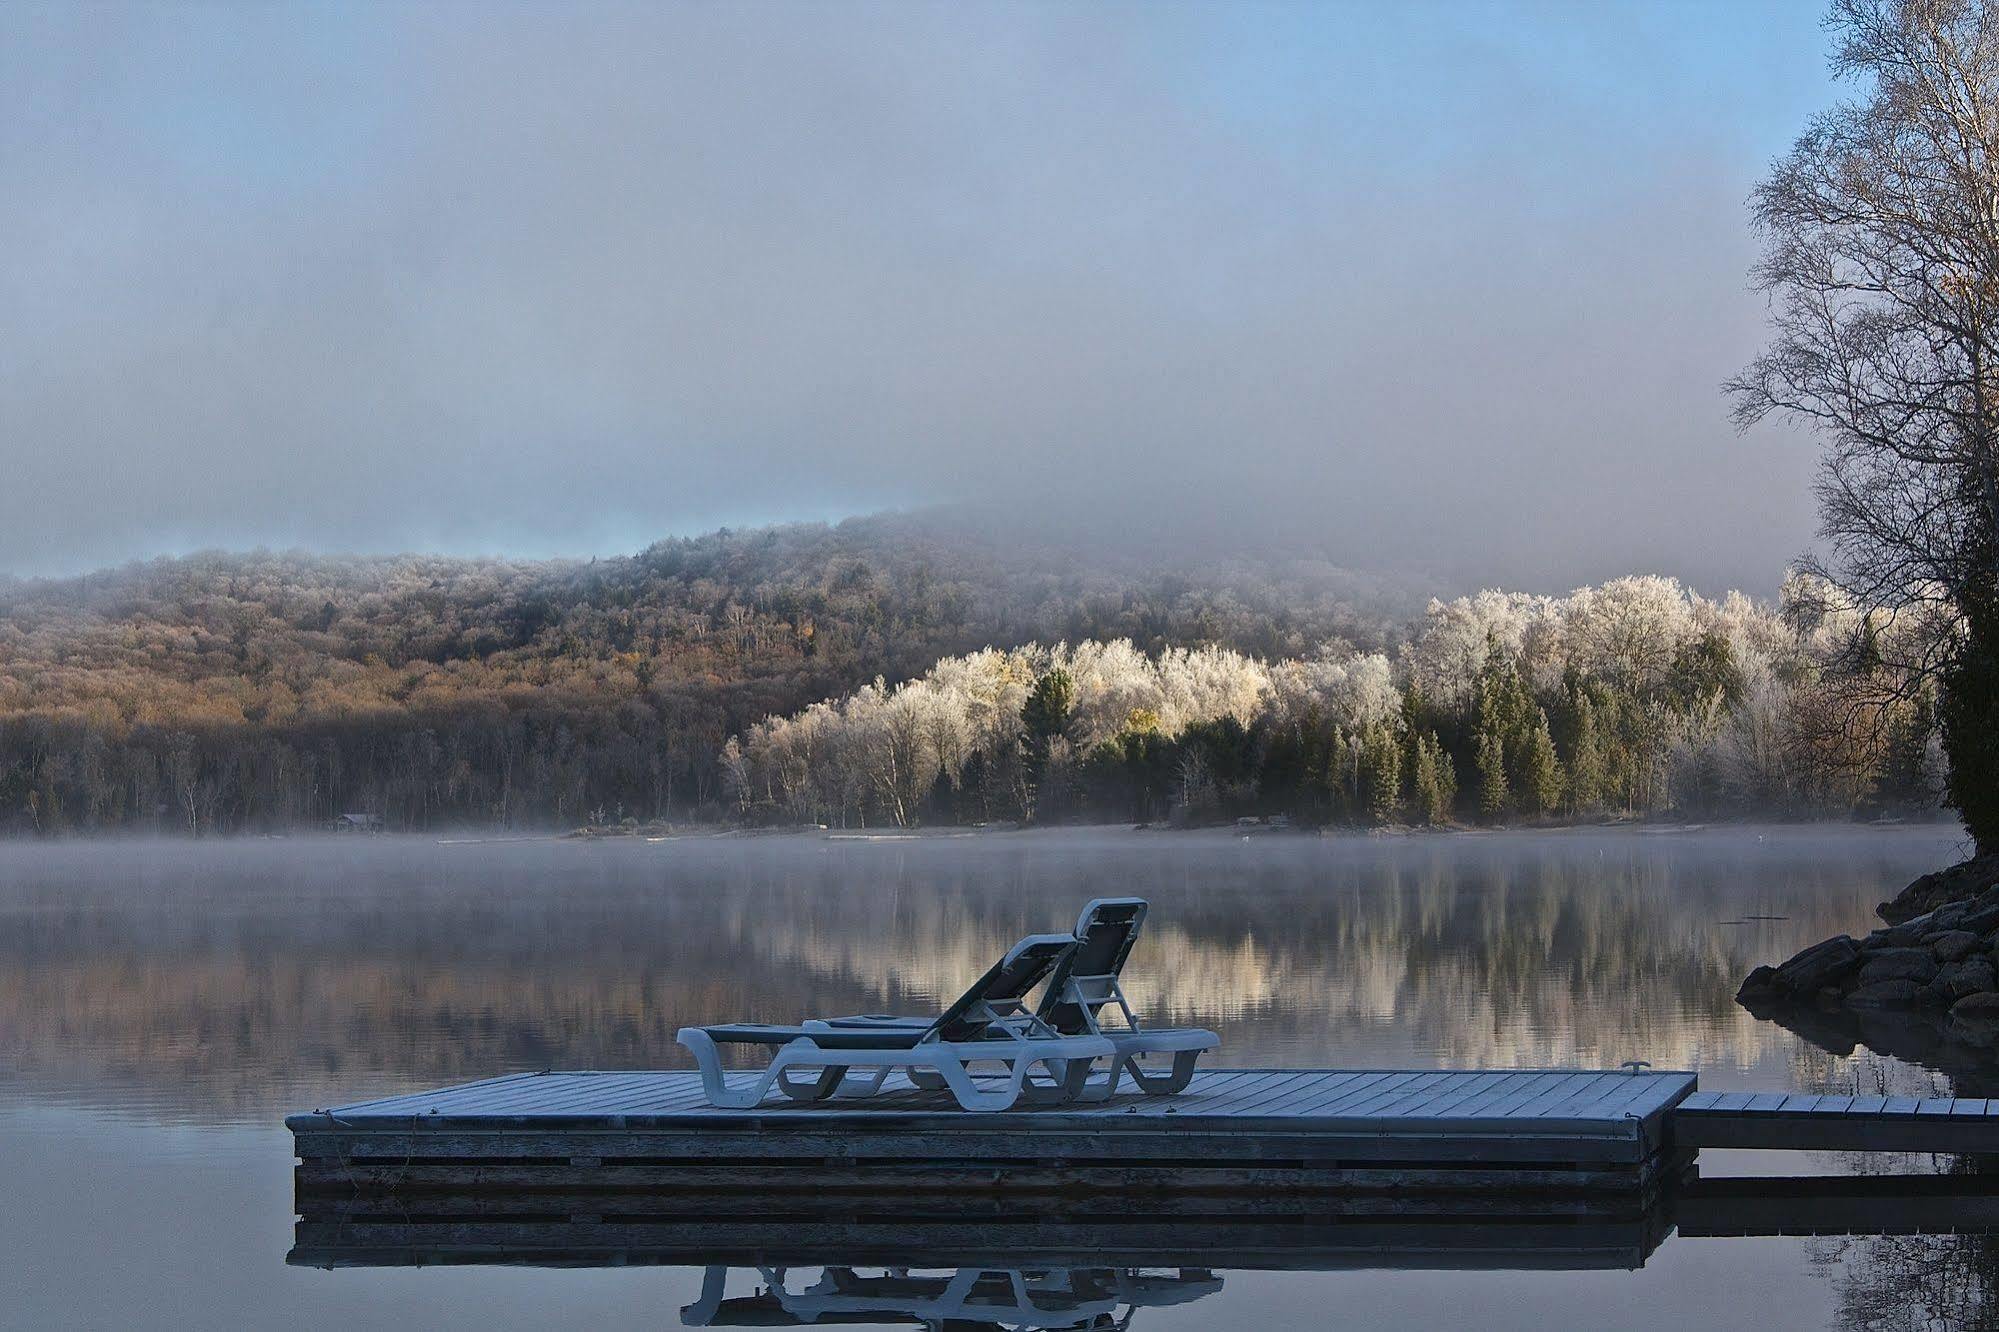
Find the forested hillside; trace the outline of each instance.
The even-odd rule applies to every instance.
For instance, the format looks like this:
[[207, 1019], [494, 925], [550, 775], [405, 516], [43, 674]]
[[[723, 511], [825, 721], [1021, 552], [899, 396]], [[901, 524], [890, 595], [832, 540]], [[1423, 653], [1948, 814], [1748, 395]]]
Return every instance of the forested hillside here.
[[392, 827], [572, 825], [596, 818], [717, 817], [729, 806], [720, 756], [730, 735], [878, 679], [896, 684], [957, 653], [1037, 642], [1128, 639], [1145, 651], [1214, 644], [1267, 659], [1312, 653], [1329, 640], [1359, 650], [1388, 650], [1429, 589], [1310, 562], [1182, 560], [1020, 540], [954, 512], [782, 527], [666, 541], [630, 557], [578, 563], [217, 553], [146, 563], [72, 579], [0, 582], [0, 830], [46, 832], [127, 827], [196, 831], [314, 826], [348, 811], [378, 814]]

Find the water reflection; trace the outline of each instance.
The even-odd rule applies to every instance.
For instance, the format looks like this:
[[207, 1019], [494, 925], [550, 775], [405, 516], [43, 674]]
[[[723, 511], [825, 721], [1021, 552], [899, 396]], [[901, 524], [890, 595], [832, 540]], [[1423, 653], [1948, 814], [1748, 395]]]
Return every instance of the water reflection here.
[[1813, 1264], [1823, 1270], [1837, 1292], [1838, 1326], [1858, 1332], [1952, 1332], [1999, 1328], [1999, 1242], [1987, 1235], [1915, 1235], [1844, 1239], [1816, 1244], [1809, 1254]]
[[1784, 829], [1671, 834], [1623, 831], [1388, 839], [1065, 833], [886, 842], [794, 838], [447, 846], [394, 840], [0, 846], [0, 1031], [11, 1088], [149, 1117], [262, 1122], [286, 1110], [525, 1068], [681, 1066], [673, 1031], [692, 1018], [789, 1018], [812, 1011], [913, 1011], [955, 992], [1021, 933], [1063, 926], [1088, 896], [1140, 891], [1157, 905], [1129, 985], [1145, 1010], [1222, 1031], [1224, 1063], [1436, 1066], [1614, 1065], [1629, 1056], [1702, 1069], [1706, 1086], [1785, 1084], [1800, 1043], [1731, 1002], [1747, 968], [1837, 930], [1860, 928], [1885, 892], [1951, 853], [1947, 830]]
[[[1755, 829], [1362, 839], [1056, 833], [891, 843], [809, 840], [451, 846], [401, 841], [0, 845], [0, 1168], [16, 1205], [0, 1212], [0, 1281], [22, 1326], [260, 1326], [282, 1309], [290, 1322], [349, 1327], [656, 1326], [699, 1300], [708, 1263], [731, 1267], [729, 1298], [755, 1295], [759, 1266], [784, 1267], [794, 1292], [825, 1267], [1064, 1274], [1215, 1271], [1225, 1286], [1193, 1303], [1140, 1309], [1145, 1328], [1322, 1326], [1330, 1309], [1357, 1326], [1716, 1326], [1893, 1328], [1992, 1325], [1993, 1240], [1974, 1235], [1803, 1236], [1802, 1218], [1880, 1201], [1800, 1198], [1780, 1237], [1724, 1234], [1741, 1198], [1682, 1196], [1673, 1215], [1575, 1217], [1340, 1213], [1223, 1217], [1131, 1216], [1130, 1242], [1108, 1248], [1103, 1214], [1070, 1233], [979, 1214], [923, 1247], [838, 1248], [869, 1216], [850, 1211], [824, 1236], [795, 1215], [719, 1246], [712, 1230], [666, 1245], [661, 1227], [692, 1221], [645, 1199], [476, 1198], [451, 1217], [384, 1200], [370, 1213], [295, 1209], [287, 1111], [531, 1068], [681, 1066], [673, 1031], [687, 1019], [915, 1009], [960, 989], [998, 949], [1029, 931], [1064, 926], [1087, 897], [1142, 892], [1158, 908], [1130, 976], [1136, 1000], [1223, 1034], [1223, 1063], [1405, 1066], [1600, 1063], [1636, 1056], [1698, 1068], [1703, 1087], [1985, 1095], [1982, 1069], [1934, 1069], [1754, 1019], [1731, 1001], [1746, 970], [1837, 931], [1864, 930], [1874, 902], [1955, 852], [1949, 830]], [[1969, 1200], [1912, 1194], [1903, 1205], [1923, 1225], [1971, 1224]], [[1857, 1039], [1939, 1065], [1945, 1057], [1866, 1030]], [[1855, 1163], [1813, 1160], [1805, 1169], [1854, 1172]]]
[[1870, 1052], [1944, 1075], [1954, 1090], [1942, 1094], [1988, 1098], [1999, 1096], [1999, 1053], [1994, 1052], [1994, 1033], [1982, 1025], [1970, 1026], [1956, 1022], [1947, 1013], [1930, 1009], [1858, 1009], [1790, 1002], [1757, 1005], [1755, 1015], [1790, 1031], [1808, 1045], [1840, 1061], [1850, 1060], [1858, 1053]]
[[486, 1264], [575, 1267], [681, 1266], [701, 1271], [700, 1294], [680, 1310], [685, 1326], [789, 1326], [819, 1323], [1060, 1329], [1127, 1327], [1138, 1313], [1219, 1296], [1230, 1273], [1375, 1270], [1572, 1272], [1643, 1269], [1667, 1245], [1762, 1236], [1815, 1236], [1809, 1259], [1834, 1286], [1844, 1329], [1992, 1327], [1999, 1254], [1999, 1193], [1991, 1177], [1968, 1165], [1937, 1175], [1684, 1179], [1644, 1208], [1496, 1196], [1298, 1200], [1134, 1197], [1097, 1207], [1042, 1196], [824, 1199], [620, 1194], [356, 1197], [352, 1195], [303, 1196], [291, 1264], [343, 1268]]
[[[1999, 1327], [1999, 1161], [1965, 1158], [1947, 1163], [1944, 1173], [1931, 1177], [1932, 1201], [1920, 1211], [1895, 1218], [1905, 1224], [1880, 1227], [1881, 1234], [1859, 1233], [1813, 1240], [1806, 1252], [1809, 1260], [1835, 1288], [1840, 1327], [1874, 1332], [1916, 1332], [1920, 1329], [1989, 1329]], [[1866, 1179], [1861, 1187], [1884, 1187], [1879, 1180]]]
[[1405, 1197], [1128, 1194], [1089, 1201], [1050, 1195], [829, 1196], [613, 1192], [373, 1195], [327, 1190], [301, 1194], [291, 1264], [304, 1267], [507, 1266], [693, 1266], [700, 1267], [1074, 1270], [1105, 1267], [1328, 1272], [1361, 1269], [1568, 1271], [1639, 1269], [1673, 1227], [1673, 1205], [1658, 1199], [1470, 1195]]
[[901, 1267], [868, 1271], [843, 1266], [823, 1268], [811, 1284], [793, 1284], [786, 1268], [756, 1268], [760, 1288], [753, 1295], [727, 1296], [730, 1268], [713, 1264], [704, 1270], [701, 1298], [680, 1310], [684, 1327], [763, 1327], [850, 1323], [911, 1323], [927, 1329], [1020, 1330], [1124, 1329], [1131, 1326], [1140, 1309], [1189, 1303], [1222, 1290], [1222, 1278], [1204, 1269], [1079, 1268], [1067, 1269], [975, 1268], [930, 1272]]

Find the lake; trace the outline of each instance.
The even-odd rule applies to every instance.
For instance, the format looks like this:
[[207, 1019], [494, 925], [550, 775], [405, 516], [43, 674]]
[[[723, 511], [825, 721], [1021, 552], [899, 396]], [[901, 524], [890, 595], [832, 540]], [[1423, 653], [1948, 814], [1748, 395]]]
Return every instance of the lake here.
[[[529, 1068], [688, 1067], [672, 1035], [684, 1022], [920, 1009], [957, 992], [1021, 934], [1067, 928], [1087, 897], [1138, 893], [1154, 911], [1126, 977], [1141, 1012], [1220, 1031], [1222, 1065], [1615, 1066], [1627, 1058], [1698, 1070], [1703, 1089], [1949, 1089], [1953, 1074], [1865, 1049], [1842, 1058], [1743, 1011], [1731, 999], [1745, 972], [1835, 932], [1869, 929], [1874, 905], [1913, 877], [1963, 854], [1955, 828], [1580, 829], [1400, 838], [1078, 831], [901, 837], [785, 836], [590, 841], [373, 838], [0, 844], [0, 1279], [0, 1323], [23, 1326], [668, 1326], [704, 1293], [699, 1267], [316, 1268], [286, 1265], [294, 1225], [286, 1112]], [[1634, 1271], [1222, 1271], [1187, 1297], [1139, 1308], [1135, 1326], [1165, 1328], [1350, 1326], [1891, 1328], [1984, 1326], [1999, 1243], [1970, 1238], [1697, 1239], [1671, 1235]], [[1703, 1171], [1830, 1173], [1863, 1163], [1708, 1152]], [[737, 1270], [726, 1294], [750, 1296], [759, 1276]]]

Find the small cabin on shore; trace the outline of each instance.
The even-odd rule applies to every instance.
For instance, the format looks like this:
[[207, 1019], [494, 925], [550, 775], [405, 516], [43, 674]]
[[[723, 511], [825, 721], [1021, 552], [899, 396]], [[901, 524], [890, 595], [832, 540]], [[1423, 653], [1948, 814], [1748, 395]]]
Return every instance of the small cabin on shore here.
[[332, 827], [334, 832], [344, 832], [383, 833], [386, 829], [382, 815], [367, 813], [343, 813], [333, 821]]

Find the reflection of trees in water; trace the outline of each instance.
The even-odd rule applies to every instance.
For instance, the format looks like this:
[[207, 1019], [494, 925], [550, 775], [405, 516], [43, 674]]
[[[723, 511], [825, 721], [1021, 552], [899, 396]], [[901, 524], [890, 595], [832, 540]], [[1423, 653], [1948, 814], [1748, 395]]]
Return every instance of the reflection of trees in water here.
[[[1999, 1236], [1980, 1234], [1854, 1236], [1810, 1241], [1807, 1250], [1810, 1263], [1832, 1282], [1837, 1295], [1840, 1328], [1864, 1332], [1972, 1332], [1999, 1328]], [[1947, 1174], [1994, 1175], [1992, 1187], [1999, 1190], [1999, 1162], [1991, 1158], [1957, 1158], [1946, 1165]]]
[[1859, 1332], [1955, 1332], [1999, 1328], [1999, 1238], [1971, 1235], [1871, 1236], [1812, 1241], [1809, 1260], [1829, 1276], [1837, 1290], [1838, 1327]]
[[[1839, 1328], [1860, 1332], [1965, 1332], [1999, 1328], [1999, 1236], [1974, 1234], [1858, 1235], [1807, 1240], [1807, 1260], [1836, 1291]], [[1801, 1088], [1823, 1093], [1911, 1097], [1990, 1096], [1999, 1093], [1993, 1072], [1952, 1077], [1864, 1051], [1846, 1061], [1802, 1042], [1795, 1064]], [[1992, 1187], [1999, 1191], [1999, 1158], [1868, 1152], [1813, 1153], [1818, 1165], [1830, 1173], [1889, 1176], [1920, 1174], [1992, 1175]]]
[[[0, 866], [0, 1059], [19, 1075], [86, 1091], [120, 1084], [180, 1110], [258, 1112], [330, 1095], [535, 1066], [670, 1066], [683, 1062], [672, 1033], [692, 1017], [790, 1018], [807, 1011], [917, 1010], [957, 991], [1020, 934], [1065, 926], [1088, 896], [1143, 892], [1158, 908], [1131, 975], [1133, 994], [1154, 1011], [1221, 1028], [1228, 1062], [1443, 1062], [1467, 1065], [1753, 1061], [1792, 1042], [1732, 1004], [1739, 975], [1785, 945], [1853, 926], [1875, 899], [1936, 853], [1928, 839], [1847, 835], [1833, 853], [1799, 836], [1662, 837], [1634, 834], [1336, 840], [1060, 834], [888, 843], [787, 839], [445, 847], [403, 841], [11, 850]], [[1751, 913], [1790, 916], [1782, 931], [1718, 925]]]

